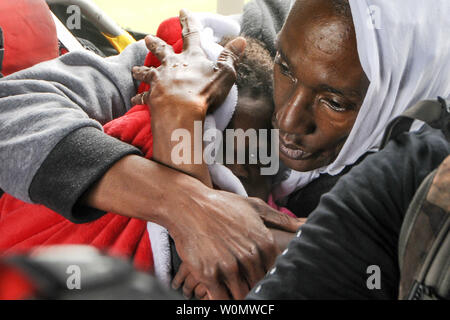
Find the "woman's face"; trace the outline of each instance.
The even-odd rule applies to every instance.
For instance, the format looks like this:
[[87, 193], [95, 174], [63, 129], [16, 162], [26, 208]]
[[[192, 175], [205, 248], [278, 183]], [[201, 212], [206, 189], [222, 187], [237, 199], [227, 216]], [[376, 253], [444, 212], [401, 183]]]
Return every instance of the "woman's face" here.
[[290, 168], [299, 171], [308, 171], [328, 165], [335, 160], [350, 133], [368, 88], [369, 82], [360, 64], [356, 44], [356, 38], [352, 22], [335, 14], [327, 1], [302, 1], [301, 5], [294, 6], [278, 38], [277, 45], [278, 52], [275, 60], [274, 75], [274, 94], [275, 110], [273, 118], [273, 126], [280, 131], [280, 158]]

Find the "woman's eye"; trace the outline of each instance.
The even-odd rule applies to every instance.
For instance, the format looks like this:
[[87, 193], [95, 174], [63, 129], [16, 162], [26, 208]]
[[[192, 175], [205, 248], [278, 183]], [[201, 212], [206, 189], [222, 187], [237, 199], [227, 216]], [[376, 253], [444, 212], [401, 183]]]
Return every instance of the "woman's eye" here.
[[294, 76], [292, 74], [286, 62], [282, 60], [280, 53], [278, 52], [276, 55], [275, 60], [274, 62], [279, 66], [282, 74], [290, 79], [292, 82], [296, 82], [296, 80]]
[[324, 103], [333, 110], [337, 112], [343, 112], [347, 110], [347, 108], [340, 104], [340, 103], [330, 99], [323, 99]]

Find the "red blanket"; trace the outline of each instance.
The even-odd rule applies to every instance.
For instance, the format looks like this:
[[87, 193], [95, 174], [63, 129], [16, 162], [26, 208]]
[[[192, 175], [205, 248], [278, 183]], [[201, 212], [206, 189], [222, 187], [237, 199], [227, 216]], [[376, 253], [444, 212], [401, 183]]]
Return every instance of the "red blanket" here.
[[[154, 268], [153, 258], [147, 228], [147, 223], [141, 220], [128, 218], [110, 213], [93, 222], [80, 225], [75, 224], [43, 206], [25, 203], [6, 194], [0, 199], [0, 253], [20, 253], [28, 251], [34, 247], [43, 245], [76, 244], [90, 245], [106, 251], [110, 254], [132, 259], [135, 266], [139, 269], [152, 272]], [[134, 107], [125, 115], [110, 122], [104, 126], [105, 132], [110, 135], [139, 148], [149, 160], [152, 156], [152, 149], [153, 145], [149, 106], [140, 105]], [[181, 27], [178, 18], [171, 18], [162, 23], [156, 35], [172, 46], [177, 54], [182, 51]], [[153, 54], [149, 53], [145, 61], [145, 65], [157, 67], [160, 63]], [[143, 83], [139, 88], [140, 93], [149, 89], [148, 85]], [[271, 203], [273, 207], [279, 209], [275, 204]], [[286, 210], [282, 212], [293, 215]]]
[[[27, 251], [36, 246], [43, 245], [70, 244], [78, 244], [91, 245], [106, 251], [113, 255], [132, 258], [136, 267], [148, 271], [153, 271], [153, 259], [145, 221], [125, 217], [110, 213], [93, 222], [80, 225], [72, 223], [60, 215], [40, 205], [28, 204], [16, 199], [6, 193], [0, 200], [0, 252], [7, 253], [18, 253]], [[151, 157], [152, 141], [150, 126], [150, 115], [147, 106], [136, 106], [124, 116], [109, 123], [104, 127], [107, 133], [140, 148], [147, 157]]]
[[[0, 253], [20, 253], [25, 252], [36, 246], [64, 244], [77, 244], [92, 245], [113, 255], [132, 259], [135, 266], [140, 269], [148, 271], [154, 271], [153, 259], [146, 222], [141, 220], [128, 218], [110, 213], [93, 222], [80, 225], [75, 224], [43, 206], [25, 203], [6, 194], [0, 199]], [[134, 107], [125, 115], [103, 126], [106, 133], [139, 148], [149, 160], [152, 155], [152, 147], [153, 143], [151, 131], [150, 113], [148, 106], [139, 105]], [[175, 52], [181, 52], [182, 48], [181, 29], [178, 18], [173, 18], [161, 23], [157, 35], [175, 48]], [[145, 66], [160, 66], [159, 62], [153, 54], [149, 53], [145, 62]], [[138, 92], [143, 92], [149, 89], [148, 85], [142, 83]]]

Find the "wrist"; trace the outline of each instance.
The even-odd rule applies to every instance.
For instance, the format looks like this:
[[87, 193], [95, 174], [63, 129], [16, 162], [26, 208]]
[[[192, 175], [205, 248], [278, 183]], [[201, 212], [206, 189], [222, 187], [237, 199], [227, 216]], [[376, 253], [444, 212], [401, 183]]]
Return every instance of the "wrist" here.
[[207, 197], [214, 191], [204, 185], [198, 180], [178, 171], [169, 168], [165, 166], [138, 156], [131, 155], [119, 160], [86, 194], [82, 199], [82, 203], [91, 207], [108, 212], [113, 212], [120, 215], [150, 221], [158, 224], [177, 234], [180, 232], [179, 227], [185, 225], [184, 218], [192, 216], [186, 211], [193, 212], [201, 209], [198, 203], [204, 204]]
[[151, 111], [152, 117], [154, 116], [159, 119], [159, 118], [173, 121], [174, 122], [181, 122], [185, 119], [199, 120], [201, 121], [205, 119], [208, 108], [207, 102], [202, 99], [188, 99], [184, 100], [173, 101], [172, 102], [170, 98], [160, 97], [157, 99], [151, 99], [150, 103], [151, 107]]
[[[198, 166], [203, 164], [203, 131], [204, 115], [197, 112], [187, 113], [184, 111], [183, 113], [172, 110], [155, 114], [152, 109], [151, 125], [154, 144], [153, 145], [153, 159], [156, 161], [165, 165], [187, 173], [193, 175], [191, 171], [195, 171]], [[172, 158], [175, 154], [184, 160], [181, 164]], [[182, 145], [184, 150], [178, 150]]]
[[169, 105], [164, 105], [157, 108], [151, 106], [151, 118], [155, 120], [155, 125], [158, 126], [158, 125], [166, 127], [178, 128], [182, 128], [190, 123], [192, 123], [195, 121], [204, 121], [206, 117], [206, 108], [202, 107], [202, 105], [194, 104], [185, 104]]
[[197, 179], [183, 174], [170, 191], [176, 195], [170, 207], [164, 207], [160, 214], [160, 219], [158, 223], [166, 228], [175, 242], [182, 241], [190, 234], [195, 233], [195, 227], [205, 219], [204, 215], [214, 211], [211, 206], [217, 205], [217, 191], [208, 187]]

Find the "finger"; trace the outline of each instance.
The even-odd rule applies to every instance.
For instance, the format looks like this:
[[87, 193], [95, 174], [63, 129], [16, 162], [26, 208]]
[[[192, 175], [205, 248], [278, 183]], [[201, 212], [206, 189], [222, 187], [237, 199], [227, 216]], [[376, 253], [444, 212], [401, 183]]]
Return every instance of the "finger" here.
[[237, 64], [245, 49], [246, 43], [244, 38], [239, 37], [228, 43], [220, 55], [216, 64], [218, 69], [217, 70], [214, 79], [210, 83], [201, 93], [208, 98], [209, 112], [213, 111], [222, 104], [232, 86], [236, 80], [237, 74], [235, 70]]
[[236, 274], [233, 274], [229, 275], [227, 280], [225, 280], [225, 283], [229, 289], [233, 299], [236, 300], [243, 300], [250, 291], [250, 287], [248, 285], [246, 280]]
[[157, 58], [163, 64], [165, 60], [174, 54], [173, 48], [164, 41], [161, 39], [155, 36], [151, 35], [147, 35], [145, 38], [145, 42], [147, 47]]
[[204, 300], [208, 299], [208, 293], [207, 289], [205, 285], [201, 283], [200, 283], [195, 287], [194, 292], [194, 294], [196, 298], [196, 299], [200, 300]]
[[305, 222], [305, 220], [297, 219], [289, 216], [285, 214], [279, 212], [275, 210], [271, 210], [263, 213], [261, 217], [267, 227], [281, 230], [289, 232], [296, 232]]
[[223, 280], [230, 292], [232, 297], [236, 300], [243, 300], [250, 290], [250, 288], [244, 275], [241, 271], [238, 261], [236, 259], [233, 261], [224, 261], [226, 260], [221, 261], [221, 271]]
[[219, 270], [217, 265], [206, 265], [203, 271], [204, 278], [203, 282], [208, 292], [210, 300], [228, 300], [232, 298], [227, 288], [224, 284], [219, 277]]
[[137, 95], [132, 98], [131, 101], [132, 106], [141, 105], [149, 105], [147, 98], [148, 99], [150, 95], [150, 90], [143, 93]]
[[209, 295], [208, 293], [207, 296], [206, 294], [203, 298], [199, 299], [203, 301], [213, 300]]
[[172, 288], [175, 290], [179, 289], [184, 282], [186, 278], [190, 273], [190, 271], [184, 263], [182, 263], [177, 273], [172, 281]]
[[232, 299], [232, 297], [224, 284], [215, 284], [207, 285], [205, 284], [209, 293], [209, 296], [210, 300], [228, 300]]
[[235, 82], [237, 74], [235, 70], [240, 59], [245, 49], [246, 45], [246, 39], [239, 37], [229, 42], [219, 56], [216, 64], [218, 68], [217, 71], [217, 79], [221, 80], [214, 82], [219, 86], [225, 85], [230, 87]]
[[297, 229], [296, 232], [298, 229], [299, 228], [307, 222], [307, 218], [297, 218], [296, 221], [297, 219], [298, 227]]
[[236, 258], [237, 259], [241, 274], [245, 279], [249, 288], [251, 288], [265, 276], [266, 272], [263, 266], [263, 259], [255, 242], [249, 240], [245, 243], [241, 243], [239, 244], [230, 239], [230, 245], [232, 245], [232, 249]]
[[[274, 264], [277, 257], [280, 253], [279, 247], [276, 244], [273, 238], [273, 235], [269, 232], [268, 236], [267, 237], [267, 241], [263, 243], [258, 247], [262, 260], [262, 265], [265, 274], [272, 268]], [[260, 280], [264, 277], [263, 275]]]
[[144, 93], [140, 94], [139, 94], [135, 96], [131, 99], [131, 105], [134, 106], [144, 104], [146, 103], [143, 103], [144, 99], [143, 100], [144, 96]]
[[210, 300], [232, 300], [232, 297], [227, 288], [224, 284], [217, 284], [210, 286], [206, 286], [210, 296]]
[[159, 78], [159, 74], [158, 70], [152, 67], [149, 68], [144, 66], [136, 66], [132, 68], [132, 70], [133, 78], [139, 81], [144, 82], [151, 85], [151, 83]]
[[185, 279], [184, 283], [183, 284], [183, 294], [187, 299], [191, 299], [193, 295], [194, 291], [196, 287], [200, 282], [195, 279], [192, 275], [193, 274], [189, 274]]
[[300, 226], [304, 223], [304, 221], [292, 217], [286, 214], [280, 212], [274, 209], [269, 206], [264, 202], [259, 199], [249, 199], [251, 204], [259, 214], [264, 223], [268, 227], [285, 231], [290, 232], [296, 232]]
[[255, 244], [252, 244], [249, 250], [250, 255], [243, 254], [239, 259], [239, 263], [242, 271], [245, 275], [249, 288], [252, 288], [265, 276], [267, 268], [264, 268], [263, 258], [260, 253], [260, 252]]
[[207, 291], [207, 296], [202, 299], [203, 300], [214, 300], [214, 299], [209, 291]]
[[192, 51], [201, 49], [201, 42], [200, 37], [201, 25], [193, 15], [186, 9], [182, 9], [179, 16], [182, 29], [183, 45], [183, 51]]
[[246, 45], [246, 41], [243, 37], [239, 37], [235, 39], [234, 39], [225, 45], [224, 49], [219, 56], [218, 61], [218, 65], [228, 64], [234, 68], [235, 68], [240, 58], [243, 54], [245, 50]]

